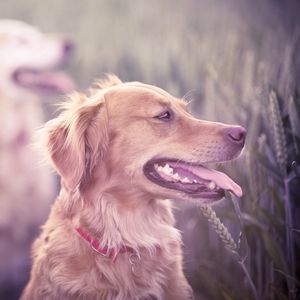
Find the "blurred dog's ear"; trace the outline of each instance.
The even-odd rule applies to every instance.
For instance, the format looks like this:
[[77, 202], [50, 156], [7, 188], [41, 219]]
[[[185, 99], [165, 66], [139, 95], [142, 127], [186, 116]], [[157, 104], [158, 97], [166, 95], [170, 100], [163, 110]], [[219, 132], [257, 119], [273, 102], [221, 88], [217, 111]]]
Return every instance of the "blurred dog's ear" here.
[[54, 167], [62, 178], [63, 182], [70, 190], [75, 190], [86, 177], [90, 175], [97, 162], [104, 156], [108, 145], [108, 119], [104, 96], [103, 95], [90, 99], [83, 95], [78, 94], [71, 96], [71, 101], [63, 105], [63, 112], [56, 119], [52, 120], [45, 125], [47, 136], [47, 149]]

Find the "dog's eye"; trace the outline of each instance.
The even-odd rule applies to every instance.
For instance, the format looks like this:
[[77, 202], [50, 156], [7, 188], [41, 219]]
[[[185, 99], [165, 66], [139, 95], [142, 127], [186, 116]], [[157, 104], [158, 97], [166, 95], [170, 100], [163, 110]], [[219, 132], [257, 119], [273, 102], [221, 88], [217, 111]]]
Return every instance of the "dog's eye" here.
[[156, 118], [160, 120], [167, 121], [171, 120], [172, 114], [172, 112], [168, 110], [167, 110], [155, 117]]

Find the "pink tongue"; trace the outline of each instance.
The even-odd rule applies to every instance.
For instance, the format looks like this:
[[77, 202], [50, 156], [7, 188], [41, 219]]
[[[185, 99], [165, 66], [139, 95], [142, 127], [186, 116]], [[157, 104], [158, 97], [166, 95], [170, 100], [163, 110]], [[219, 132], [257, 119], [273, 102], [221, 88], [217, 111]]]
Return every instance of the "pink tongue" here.
[[21, 78], [22, 82], [29, 85], [38, 86], [47, 86], [50, 88], [54, 88], [58, 91], [62, 93], [67, 93], [73, 90], [74, 88], [74, 84], [70, 77], [63, 72], [55, 71], [57, 72], [51, 71], [43, 71], [41, 72], [26, 72], [22, 73]]
[[225, 190], [228, 190], [235, 194], [238, 197], [242, 197], [243, 193], [241, 187], [225, 174], [221, 172], [199, 166], [191, 166], [190, 165], [189, 170], [196, 175], [206, 180], [213, 181], [217, 184], [216, 185]]

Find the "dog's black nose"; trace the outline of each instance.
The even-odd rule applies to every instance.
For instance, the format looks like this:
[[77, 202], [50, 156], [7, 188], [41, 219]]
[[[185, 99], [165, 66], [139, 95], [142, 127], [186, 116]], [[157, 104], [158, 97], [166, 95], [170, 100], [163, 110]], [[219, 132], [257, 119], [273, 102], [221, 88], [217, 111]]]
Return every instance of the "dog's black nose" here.
[[68, 55], [69, 54], [73, 51], [74, 47], [74, 45], [72, 41], [70, 40], [65, 40], [63, 45], [63, 49], [64, 53]]
[[240, 126], [234, 126], [226, 129], [225, 130], [225, 134], [227, 139], [231, 142], [236, 143], [234, 144], [244, 145], [246, 136], [246, 129]]

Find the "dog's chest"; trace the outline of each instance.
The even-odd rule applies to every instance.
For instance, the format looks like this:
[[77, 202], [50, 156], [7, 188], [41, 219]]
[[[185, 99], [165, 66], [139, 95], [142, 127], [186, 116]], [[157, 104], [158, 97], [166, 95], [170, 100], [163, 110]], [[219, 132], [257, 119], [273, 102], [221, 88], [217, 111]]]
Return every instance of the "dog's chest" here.
[[142, 299], [163, 299], [163, 288], [166, 284], [169, 263], [160, 248], [154, 253], [150, 254], [149, 252], [141, 252], [140, 257], [134, 254], [126, 253], [120, 255], [115, 262], [109, 261], [103, 262], [97, 271], [97, 272], [102, 279], [103, 286], [101, 288], [109, 287], [112, 293], [117, 293], [119, 297], [122, 293], [124, 299], [130, 299], [134, 296]]

